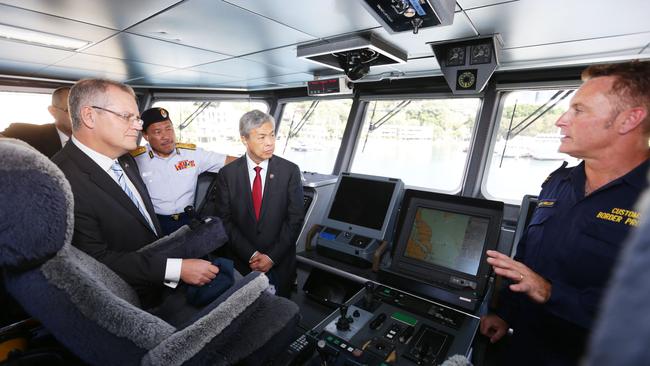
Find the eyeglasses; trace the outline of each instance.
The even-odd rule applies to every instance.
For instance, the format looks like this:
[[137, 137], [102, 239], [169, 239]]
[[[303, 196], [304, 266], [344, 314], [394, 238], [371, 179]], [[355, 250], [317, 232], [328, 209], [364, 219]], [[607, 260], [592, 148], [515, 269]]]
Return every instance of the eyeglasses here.
[[61, 111], [65, 113], [68, 113], [68, 108], [64, 108], [53, 105], [52, 106], [52, 107]]
[[97, 106], [91, 106], [91, 108], [97, 109], [108, 112], [120, 118], [129, 123], [141, 126], [143, 125], [143, 120], [138, 116], [124, 113], [124, 114], [113, 111], [112, 110]]

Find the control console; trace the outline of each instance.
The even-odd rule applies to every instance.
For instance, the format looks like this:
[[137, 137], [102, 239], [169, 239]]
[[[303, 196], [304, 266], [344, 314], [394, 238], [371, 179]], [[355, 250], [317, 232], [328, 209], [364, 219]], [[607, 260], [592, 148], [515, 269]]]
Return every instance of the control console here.
[[467, 355], [479, 324], [479, 318], [443, 305], [379, 284], [368, 282], [365, 287], [311, 330], [304, 334], [302, 344], [310, 344], [311, 359], [306, 358], [305, 365], [439, 365], [451, 355], [458, 354]]

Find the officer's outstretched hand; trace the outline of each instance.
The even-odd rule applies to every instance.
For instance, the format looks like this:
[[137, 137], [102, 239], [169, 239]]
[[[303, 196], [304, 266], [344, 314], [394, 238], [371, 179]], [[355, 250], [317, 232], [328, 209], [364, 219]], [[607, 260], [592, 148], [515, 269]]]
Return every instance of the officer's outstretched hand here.
[[488, 250], [487, 253], [488, 256], [487, 261], [493, 267], [496, 274], [507, 278], [514, 282], [509, 287], [511, 291], [524, 293], [533, 301], [542, 304], [548, 301], [551, 295], [551, 284], [542, 277], [521, 262], [516, 261], [508, 256], [493, 250]]
[[509, 327], [506, 321], [494, 314], [489, 314], [482, 317], [480, 321], [480, 332], [485, 336], [490, 338], [490, 342], [494, 343], [500, 340], [507, 332]]
[[180, 278], [184, 282], [191, 285], [203, 286], [208, 283], [213, 279], [214, 279], [219, 272], [219, 268], [208, 261], [200, 259], [183, 259], [182, 262]]

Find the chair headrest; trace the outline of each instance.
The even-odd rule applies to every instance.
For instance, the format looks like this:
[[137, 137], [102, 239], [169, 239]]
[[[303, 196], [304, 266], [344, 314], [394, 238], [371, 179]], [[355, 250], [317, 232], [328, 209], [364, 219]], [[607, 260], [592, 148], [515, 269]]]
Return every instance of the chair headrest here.
[[29, 268], [42, 262], [55, 255], [62, 246], [71, 241], [74, 227], [73, 198], [68, 181], [58, 167], [43, 155], [25, 143], [16, 139], [0, 138], [0, 219], [0, 266], [18, 269]]

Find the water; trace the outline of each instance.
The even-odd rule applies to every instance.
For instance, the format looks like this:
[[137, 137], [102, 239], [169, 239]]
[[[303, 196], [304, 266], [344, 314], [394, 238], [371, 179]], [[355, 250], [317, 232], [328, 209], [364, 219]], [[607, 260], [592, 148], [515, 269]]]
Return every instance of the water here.
[[[457, 193], [460, 189], [467, 159], [467, 152], [463, 151], [461, 142], [434, 143], [430, 140], [401, 141], [397, 140], [385, 140], [380, 143], [368, 143], [364, 152], [356, 152], [351, 168], [351, 172], [398, 178], [402, 179], [407, 185], [427, 188], [442, 192]], [[524, 194], [537, 194], [540, 190], [541, 185], [548, 175], [562, 164], [562, 160], [537, 160], [529, 157], [515, 158], [505, 158], [499, 167], [500, 157], [495, 154], [489, 163], [489, 168], [483, 190], [487, 197], [519, 204]], [[330, 174], [338, 151], [338, 146], [324, 146], [314, 151], [297, 151], [287, 148], [284, 157], [299, 165], [301, 170], [314, 171], [321, 173]]]

